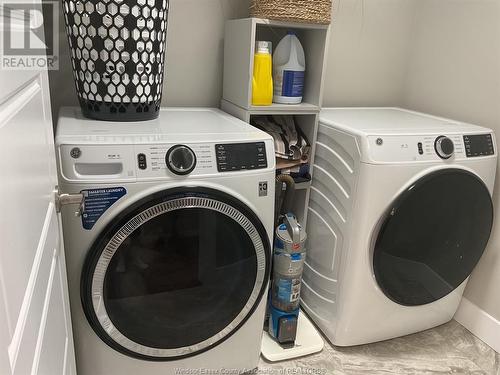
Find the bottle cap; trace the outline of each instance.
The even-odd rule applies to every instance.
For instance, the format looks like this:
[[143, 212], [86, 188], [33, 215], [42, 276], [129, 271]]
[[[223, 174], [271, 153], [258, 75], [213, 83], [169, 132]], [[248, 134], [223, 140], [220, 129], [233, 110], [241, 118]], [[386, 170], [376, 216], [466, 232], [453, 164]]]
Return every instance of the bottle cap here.
[[256, 53], [264, 53], [269, 54], [271, 53], [272, 43], [273, 42], [267, 41], [256, 41]]

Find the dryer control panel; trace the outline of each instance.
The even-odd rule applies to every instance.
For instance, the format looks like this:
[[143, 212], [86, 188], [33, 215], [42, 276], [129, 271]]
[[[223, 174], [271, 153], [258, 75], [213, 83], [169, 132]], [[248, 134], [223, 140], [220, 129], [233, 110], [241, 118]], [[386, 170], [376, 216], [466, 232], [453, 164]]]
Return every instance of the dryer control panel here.
[[444, 162], [458, 160], [465, 160], [469, 158], [491, 156], [495, 155], [495, 146], [494, 136], [490, 133], [485, 134], [472, 134], [468, 135], [458, 134], [411, 135], [394, 135], [372, 136], [367, 137], [368, 141], [369, 153], [371, 161], [375, 162], [392, 163], [396, 162], [440, 161]]

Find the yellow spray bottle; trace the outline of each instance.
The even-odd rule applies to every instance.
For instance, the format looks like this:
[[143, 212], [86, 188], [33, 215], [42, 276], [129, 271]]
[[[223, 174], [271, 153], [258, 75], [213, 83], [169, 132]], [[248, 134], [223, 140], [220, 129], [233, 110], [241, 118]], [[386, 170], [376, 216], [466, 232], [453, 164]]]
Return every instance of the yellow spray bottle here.
[[256, 52], [254, 58], [254, 67], [252, 85], [252, 105], [260, 106], [271, 105], [273, 98], [272, 62], [271, 47], [271, 42], [265, 41], [256, 41]]

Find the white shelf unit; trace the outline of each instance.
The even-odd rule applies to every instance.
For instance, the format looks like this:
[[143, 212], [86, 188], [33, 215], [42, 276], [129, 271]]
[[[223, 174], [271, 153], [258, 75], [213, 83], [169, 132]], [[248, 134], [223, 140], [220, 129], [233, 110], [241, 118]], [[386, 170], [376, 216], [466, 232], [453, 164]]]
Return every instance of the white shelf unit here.
[[[312, 177], [312, 170], [320, 107], [322, 102], [323, 83], [325, 63], [330, 29], [328, 25], [322, 25], [284, 22], [255, 18], [228, 20], [225, 27], [224, 52], [224, 71], [223, 98], [221, 102], [221, 109], [232, 115], [250, 123], [253, 116], [264, 115], [287, 115], [294, 116], [296, 122], [312, 145], [310, 165]], [[272, 41], [273, 49], [289, 30], [294, 31], [301, 42], [305, 52], [306, 66], [303, 102], [297, 105], [273, 104], [269, 106], [252, 106], [251, 101], [255, 46], [255, 40], [263, 40]], [[306, 226], [310, 182], [303, 182], [296, 185], [294, 212], [302, 224]]]

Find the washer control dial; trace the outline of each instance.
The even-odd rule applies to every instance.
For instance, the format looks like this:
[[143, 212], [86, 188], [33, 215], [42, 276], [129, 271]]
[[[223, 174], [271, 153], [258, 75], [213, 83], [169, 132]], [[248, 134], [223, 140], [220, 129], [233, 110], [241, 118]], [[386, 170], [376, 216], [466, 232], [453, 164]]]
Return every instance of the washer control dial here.
[[165, 161], [167, 166], [169, 170], [178, 175], [186, 175], [192, 172], [196, 165], [196, 155], [192, 149], [185, 145], [175, 145], [170, 148], [167, 153], [165, 157]]
[[448, 159], [453, 155], [454, 151], [454, 145], [453, 141], [449, 138], [445, 136], [440, 136], [436, 138], [435, 143], [435, 150], [438, 156], [443, 159]]

